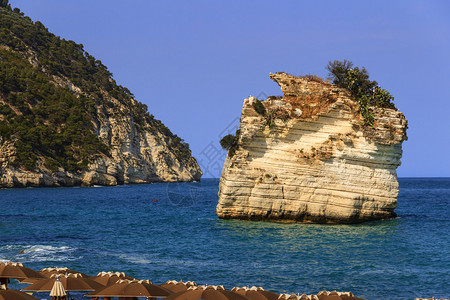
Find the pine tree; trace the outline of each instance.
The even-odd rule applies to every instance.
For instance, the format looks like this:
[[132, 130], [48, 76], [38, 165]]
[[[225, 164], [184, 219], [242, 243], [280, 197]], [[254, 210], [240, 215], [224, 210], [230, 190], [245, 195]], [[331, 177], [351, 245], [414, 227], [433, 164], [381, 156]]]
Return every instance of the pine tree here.
[[0, 7], [7, 8], [8, 6], [8, 4], [9, 0], [0, 0]]

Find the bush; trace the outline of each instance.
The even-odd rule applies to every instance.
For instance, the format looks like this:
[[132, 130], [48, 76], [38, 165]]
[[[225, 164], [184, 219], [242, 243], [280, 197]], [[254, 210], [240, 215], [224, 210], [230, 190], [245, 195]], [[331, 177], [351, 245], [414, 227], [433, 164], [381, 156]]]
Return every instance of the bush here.
[[326, 68], [329, 72], [329, 79], [333, 81], [333, 85], [334, 84], [344, 87], [345, 86], [341, 86], [344, 84], [347, 73], [352, 67], [353, 63], [344, 59], [344, 61], [343, 62], [336, 60], [335, 59], [332, 63], [330, 60]]
[[308, 80], [308, 81], [312, 81], [320, 83], [322, 83], [325, 81], [322, 78], [316, 75], [310, 74], [306, 74], [308, 75], [301, 76], [301, 78], [304, 78]]
[[228, 150], [228, 153], [229, 157], [233, 157], [238, 147], [238, 143], [240, 134], [240, 129], [237, 129], [235, 135], [229, 134], [225, 136], [220, 140], [220, 144], [223, 149]]
[[256, 100], [252, 105], [256, 112], [261, 115], [264, 116], [266, 115], [266, 110], [263, 104], [260, 100], [256, 99]]
[[86, 168], [86, 164], [82, 163], [84, 159], [94, 159], [100, 154], [108, 154], [108, 148], [92, 132], [90, 118], [86, 111], [86, 105], [90, 100], [86, 97], [77, 98], [68, 88], [56, 86], [52, 83], [47, 74], [35, 70], [28, 62], [23, 60], [20, 55], [4, 50], [0, 50], [0, 56], [6, 59], [0, 65], [0, 78], [10, 78], [7, 85], [0, 85], [0, 94], [4, 94], [10, 105], [15, 107], [22, 114], [16, 114], [8, 105], [0, 105], [0, 114], [5, 117], [0, 123], [0, 133], [4, 139], [11, 139], [14, 134], [17, 158], [16, 164], [32, 171], [39, 156], [52, 159], [45, 164], [52, 170], [62, 167], [67, 170], [76, 171]]
[[236, 136], [231, 134], [229, 134], [225, 136], [220, 140], [220, 144], [223, 149], [228, 150], [234, 145], [236, 144], [237, 140]]
[[329, 71], [330, 78], [334, 84], [347, 89], [351, 92], [352, 96], [357, 100], [359, 107], [359, 112], [363, 119], [363, 124], [366, 125], [373, 126], [374, 118], [371, 106], [395, 109], [395, 105], [391, 102], [395, 99], [390, 93], [385, 90], [380, 88], [377, 82], [369, 80], [369, 75], [367, 71], [364, 67], [360, 69], [359, 67], [352, 68], [353, 64], [352, 62], [345, 60], [342, 62], [336, 60], [333, 62], [330, 61], [327, 67]]
[[5, 8], [11, 10], [11, 6], [8, 2], [10, 1], [8, 0], [0, 0], [0, 6], [1, 8]]

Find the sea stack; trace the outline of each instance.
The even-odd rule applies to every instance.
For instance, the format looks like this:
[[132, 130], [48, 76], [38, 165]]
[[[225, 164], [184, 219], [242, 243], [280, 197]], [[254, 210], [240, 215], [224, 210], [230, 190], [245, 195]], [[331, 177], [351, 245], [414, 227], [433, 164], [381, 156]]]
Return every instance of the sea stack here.
[[369, 107], [374, 120], [371, 125], [364, 124], [357, 101], [348, 90], [321, 80], [314, 76], [297, 77], [284, 73], [270, 74], [271, 79], [278, 83], [284, 95], [277, 97], [272, 96], [263, 101], [250, 97], [244, 100], [240, 123], [235, 142], [228, 152], [220, 180], [219, 201], [216, 211], [218, 216], [223, 219], [261, 220], [287, 222], [334, 223], [357, 223], [395, 217], [398, 192], [397, 168], [401, 163], [402, 143], [406, 138], [407, 121], [401, 112], [393, 108]]

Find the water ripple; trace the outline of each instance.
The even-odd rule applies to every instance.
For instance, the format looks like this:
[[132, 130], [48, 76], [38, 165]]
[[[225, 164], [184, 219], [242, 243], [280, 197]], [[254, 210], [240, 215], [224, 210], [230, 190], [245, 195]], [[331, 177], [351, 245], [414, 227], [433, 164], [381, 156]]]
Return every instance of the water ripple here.
[[[327, 225], [266, 223], [216, 219], [216, 211], [218, 180], [207, 180], [199, 183], [135, 185], [97, 188], [0, 190], [0, 261], [20, 261], [35, 269], [53, 266], [67, 266], [92, 275], [104, 270], [124, 271], [131, 276], [160, 283], [170, 279], [194, 280], [199, 283], [222, 284], [229, 288], [234, 286], [257, 285], [278, 292], [316, 293], [321, 290], [350, 290], [358, 296], [368, 299], [408, 299], [425, 296], [448, 297], [447, 283], [450, 282], [449, 224], [450, 179], [400, 179], [400, 192], [397, 211], [399, 218], [356, 225], [331, 226]], [[184, 197], [175, 199], [178, 194]]]

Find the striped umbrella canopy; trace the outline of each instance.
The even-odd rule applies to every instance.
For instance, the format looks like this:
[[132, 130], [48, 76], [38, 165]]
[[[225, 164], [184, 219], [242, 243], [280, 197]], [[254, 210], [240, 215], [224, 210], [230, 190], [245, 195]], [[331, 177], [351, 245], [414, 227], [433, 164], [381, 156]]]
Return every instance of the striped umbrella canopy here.
[[38, 292], [47, 291], [51, 291], [56, 280], [59, 278], [66, 292], [67, 291], [92, 291], [105, 287], [89, 278], [82, 277], [82, 274], [75, 274], [61, 275], [53, 274], [50, 278], [46, 278], [38, 281], [21, 290], [24, 291], [33, 291]]
[[24, 267], [21, 263], [5, 262], [7, 263], [4, 262], [0, 263], [0, 278], [13, 278], [17, 279], [34, 278], [45, 278], [44, 276], [33, 270], [29, 268]]
[[157, 285], [152, 284], [149, 280], [120, 280], [114, 284], [95, 291], [84, 296], [87, 297], [150, 297], [164, 297], [173, 293], [171, 291]]
[[254, 286], [250, 288], [249, 287], [245, 287], [239, 288], [240, 287], [235, 287], [230, 291], [233, 291], [240, 294], [245, 296], [253, 300], [276, 300], [279, 298], [279, 294], [264, 290], [264, 288]]
[[170, 280], [163, 284], [159, 285], [175, 293], [183, 291], [186, 291], [189, 287], [193, 286], [197, 286], [196, 282], [190, 281], [185, 282], [181, 281]]
[[70, 274], [80, 274], [81, 276], [86, 278], [91, 276], [86, 274], [70, 269], [66, 267], [52, 267], [48, 268], [45, 268], [40, 270], [39, 273], [44, 276], [48, 278], [49, 278], [54, 274], [63, 274], [61, 275]]
[[298, 300], [300, 299], [300, 295], [295, 294], [291, 294], [283, 293], [285, 294], [280, 294], [278, 298], [280, 300]]
[[[50, 278], [53, 274], [61, 275], [72, 274], [79, 274], [83, 277], [87, 278], [91, 276], [89, 276], [83, 273], [78, 272], [74, 270], [70, 269], [66, 267], [54, 267], [50, 268], [46, 268], [42, 269], [38, 272], [40, 274], [46, 278]], [[34, 278], [29, 278], [22, 280], [19, 282], [24, 283], [34, 283], [38, 281], [38, 279]]]
[[311, 295], [301, 294], [303, 295], [295, 294], [280, 294], [278, 300], [288, 300], [286, 299], [293, 300], [319, 300], [318, 296], [316, 295]]
[[7, 288], [6, 285], [0, 285], [0, 300], [39, 300], [39, 299], [26, 293], [16, 290]]
[[51, 300], [63, 300], [67, 299], [67, 294], [64, 288], [62, 283], [59, 278], [58, 276], [54, 284], [50, 293]]
[[331, 292], [323, 291], [317, 294], [318, 299], [321, 300], [363, 300], [363, 299], [356, 297], [350, 292], [339, 292], [335, 291]]
[[171, 295], [163, 299], [167, 300], [197, 300], [201, 299], [206, 300], [249, 300], [250, 298], [235, 292], [226, 290], [221, 286], [199, 286], [195, 287], [191, 287], [186, 291], [179, 292]]
[[100, 272], [95, 276], [91, 277], [91, 279], [103, 285], [104, 286], [108, 286], [114, 284], [118, 281], [127, 279], [128, 280], [133, 280], [135, 279], [129, 276], [126, 276], [126, 274], [122, 272]]

